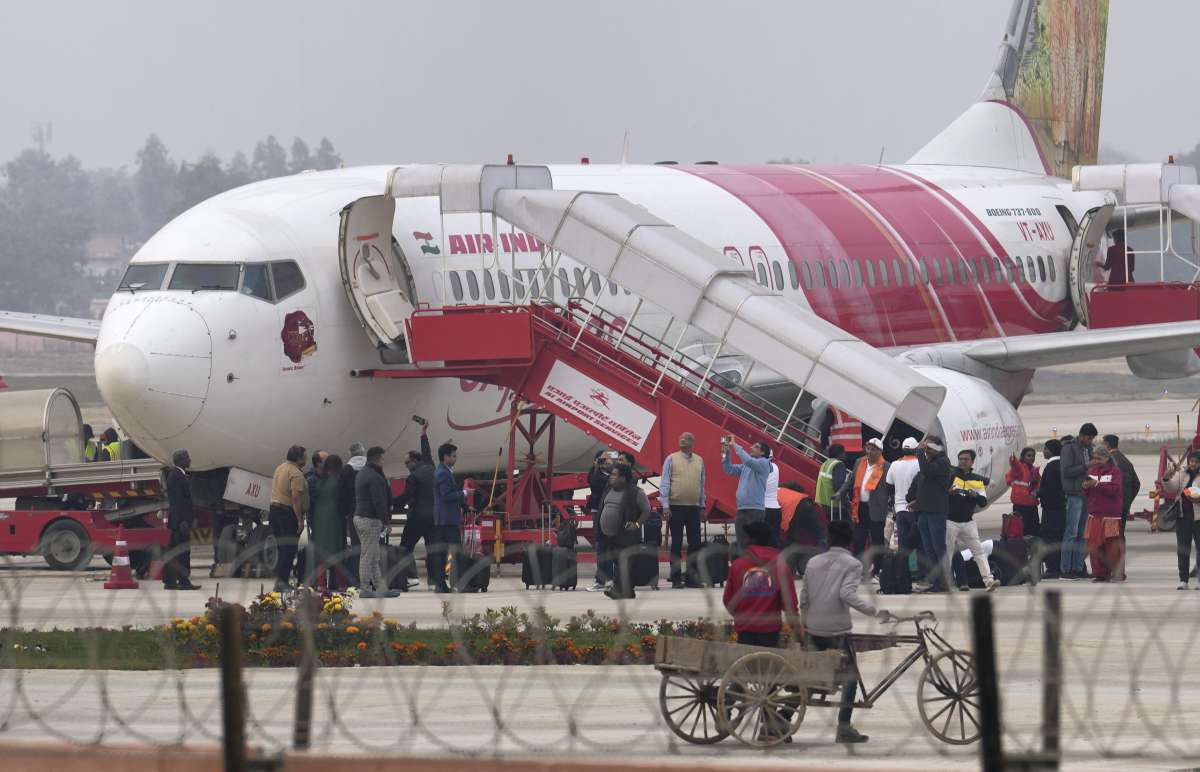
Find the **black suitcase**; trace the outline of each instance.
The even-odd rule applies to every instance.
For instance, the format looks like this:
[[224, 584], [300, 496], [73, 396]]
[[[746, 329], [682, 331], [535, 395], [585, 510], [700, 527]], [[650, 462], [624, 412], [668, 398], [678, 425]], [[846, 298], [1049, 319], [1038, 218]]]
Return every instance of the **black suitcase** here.
[[454, 590], [461, 593], [487, 592], [490, 582], [492, 558], [486, 555], [471, 555], [461, 551], [454, 555], [451, 565], [451, 583]]
[[391, 589], [407, 592], [409, 585], [409, 579], [418, 579], [414, 556], [402, 546], [398, 545], [385, 544], [380, 548], [383, 550], [381, 570], [387, 586]]
[[555, 539], [557, 546], [572, 549], [576, 548], [577, 542], [578, 522], [564, 515], [555, 534]]
[[560, 546], [552, 547], [551, 561], [552, 565], [551, 584], [555, 589], [572, 590], [576, 589], [578, 582], [578, 571], [577, 556], [574, 549]]
[[688, 554], [688, 575], [693, 579], [706, 587], [723, 586], [728, 577], [730, 549], [727, 539], [723, 535], [719, 535], [711, 541], [707, 539], [707, 524], [705, 524], [705, 540], [695, 555]]
[[551, 584], [553, 575], [552, 549], [550, 545], [544, 544], [528, 544], [524, 554], [522, 564], [522, 581], [526, 588], [536, 587], [541, 588]]
[[1029, 548], [1024, 538], [996, 540], [993, 544], [993, 552], [990, 560], [994, 577], [1006, 586], [1017, 585], [1027, 583], [1036, 585], [1039, 572], [1035, 570], [1030, 561]]
[[663, 544], [663, 522], [661, 517], [658, 513], [652, 512], [643, 525], [643, 543], [657, 547]]
[[632, 587], [649, 587], [654, 590], [658, 590], [659, 576], [659, 559], [658, 546], [654, 544], [637, 544], [628, 548], [628, 569], [630, 573]]
[[902, 595], [912, 594], [912, 584], [907, 555], [897, 551], [888, 550], [882, 555], [881, 560], [882, 565], [879, 574], [879, 594]]

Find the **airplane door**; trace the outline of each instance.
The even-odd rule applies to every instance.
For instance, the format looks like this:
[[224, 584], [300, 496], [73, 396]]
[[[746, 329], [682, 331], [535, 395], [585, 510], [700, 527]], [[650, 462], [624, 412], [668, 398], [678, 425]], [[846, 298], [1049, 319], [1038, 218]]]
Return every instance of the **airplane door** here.
[[1095, 263], [1098, 257], [1098, 251], [1104, 237], [1106, 226], [1114, 210], [1114, 205], [1108, 204], [1088, 211], [1084, 216], [1073, 240], [1069, 261], [1068, 294], [1080, 322], [1084, 325], [1088, 325], [1088, 307], [1089, 292], [1095, 284], [1093, 277]]
[[411, 271], [392, 234], [396, 199], [386, 195], [361, 198], [345, 207], [341, 212], [339, 242], [339, 259], [342, 281], [352, 308], [372, 341], [377, 347], [406, 352], [407, 346], [404, 336], [405, 322], [415, 309], [415, 294]]

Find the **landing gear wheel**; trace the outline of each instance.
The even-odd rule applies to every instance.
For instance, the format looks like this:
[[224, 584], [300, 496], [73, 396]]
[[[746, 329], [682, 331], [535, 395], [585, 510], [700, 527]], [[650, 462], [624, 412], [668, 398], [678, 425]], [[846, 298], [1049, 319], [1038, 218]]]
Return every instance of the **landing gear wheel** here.
[[92, 556], [92, 545], [85, 529], [78, 523], [72, 520], [59, 520], [50, 524], [42, 534], [40, 547], [45, 560], [53, 570], [73, 571], [82, 569], [89, 564]]
[[726, 671], [718, 691], [718, 716], [728, 717], [724, 727], [742, 743], [753, 747], [766, 748], [781, 744], [798, 730], [807, 709], [807, 690], [800, 686], [800, 674], [794, 666], [780, 655], [769, 652], [760, 652], [747, 655], [739, 659]]
[[948, 650], [939, 654], [929, 661], [919, 680], [917, 697], [919, 711], [926, 728], [938, 739], [951, 745], [966, 745], [976, 741], [981, 733], [979, 686], [973, 655], [963, 650]]
[[695, 744], [716, 744], [730, 735], [725, 726], [726, 722], [719, 720], [717, 710], [718, 680], [675, 673], [664, 672], [660, 683], [659, 696], [660, 711], [671, 731], [685, 741]]

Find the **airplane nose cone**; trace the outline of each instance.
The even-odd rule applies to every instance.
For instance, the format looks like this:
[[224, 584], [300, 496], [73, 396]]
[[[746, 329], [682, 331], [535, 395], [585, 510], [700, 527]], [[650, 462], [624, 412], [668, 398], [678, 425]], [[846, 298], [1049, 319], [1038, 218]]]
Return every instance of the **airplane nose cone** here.
[[106, 317], [95, 356], [95, 371], [99, 389], [115, 418], [136, 441], [166, 441], [182, 433], [198, 419], [206, 401], [211, 373], [211, 336], [202, 315], [186, 304], [163, 300], [119, 308], [111, 319]]

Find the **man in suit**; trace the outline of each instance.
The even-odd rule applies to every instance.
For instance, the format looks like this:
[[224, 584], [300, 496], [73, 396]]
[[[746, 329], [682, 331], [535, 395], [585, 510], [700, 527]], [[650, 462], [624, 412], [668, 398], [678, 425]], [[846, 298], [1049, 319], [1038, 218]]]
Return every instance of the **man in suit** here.
[[168, 590], [197, 590], [201, 587], [190, 582], [190, 536], [195, 520], [189, 477], [187, 470], [190, 466], [190, 456], [186, 450], [176, 450], [172, 459], [173, 467], [167, 472], [166, 485], [169, 511], [167, 521], [170, 537], [163, 573], [164, 588]]

